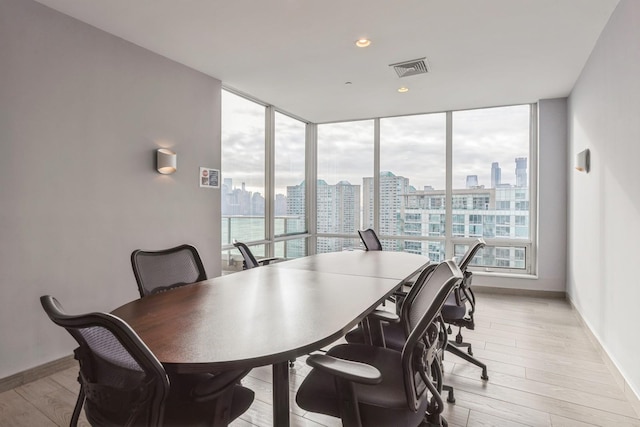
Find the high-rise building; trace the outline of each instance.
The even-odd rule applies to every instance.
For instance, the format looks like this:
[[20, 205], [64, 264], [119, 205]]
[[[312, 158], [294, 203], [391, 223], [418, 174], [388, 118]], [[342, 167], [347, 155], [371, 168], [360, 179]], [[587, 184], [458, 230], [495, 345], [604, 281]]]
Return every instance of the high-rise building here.
[[223, 181], [223, 187], [226, 187], [230, 192], [232, 189], [232, 178], [224, 178]]
[[468, 189], [477, 188], [479, 184], [478, 183], [478, 176], [476, 175], [467, 175], [466, 180], [466, 188]]
[[[409, 179], [401, 176], [397, 176], [391, 172], [384, 171], [380, 173], [380, 222], [378, 232], [384, 235], [397, 235], [401, 230], [400, 220], [402, 208], [403, 195], [414, 191], [409, 184]], [[374, 220], [373, 197], [374, 199], [373, 177], [365, 177], [363, 180], [363, 228], [373, 227]]]
[[501, 183], [501, 169], [498, 162], [493, 162], [491, 168], [491, 188], [496, 188], [500, 187]]
[[304, 218], [306, 210], [305, 203], [305, 180], [301, 184], [293, 186], [287, 186], [286, 205], [287, 203], [286, 212], [286, 216], [294, 216]]
[[[454, 237], [467, 238], [474, 237], [512, 239], [529, 238], [529, 193], [526, 188], [507, 187], [496, 189], [486, 189], [479, 187], [472, 189], [453, 189], [452, 206], [451, 229]], [[445, 220], [446, 211], [444, 202], [446, 190], [425, 190], [404, 195], [403, 236], [428, 236], [442, 238], [445, 234], [446, 225]], [[480, 265], [519, 269], [525, 268], [525, 248], [516, 246], [498, 246], [490, 246], [481, 253], [476, 261]], [[407, 239], [404, 243], [404, 250], [411, 253], [427, 254], [432, 261], [438, 262], [445, 258], [445, 247], [438, 241], [411, 240]], [[465, 245], [455, 244], [454, 253], [459, 257], [465, 250]]]
[[[346, 181], [341, 181], [334, 185], [329, 185], [323, 180], [317, 180], [317, 233], [354, 234], [360, 227], [360, 193], [361, 189], [360, 185], [353, 185]], [[298, 186], [287, 186], [287, 215], [304, 215], [304, 182]], [[318, 252], [329, 252], [342, 250], [343, 243], [338, 239], [327, 239], [319, 238], [317, 244]]]
[[287, 197], [283, 194], [276, 194], [275, 199], [274, 213], [276, 217], [286, 215], [287, 209]]
[[527, 157], [520, 157], [515, 159], [516, 167], [515, 171], [516, 177], [516, 187], [528, 187], [527, 170], [526, 172], [527, 166]]

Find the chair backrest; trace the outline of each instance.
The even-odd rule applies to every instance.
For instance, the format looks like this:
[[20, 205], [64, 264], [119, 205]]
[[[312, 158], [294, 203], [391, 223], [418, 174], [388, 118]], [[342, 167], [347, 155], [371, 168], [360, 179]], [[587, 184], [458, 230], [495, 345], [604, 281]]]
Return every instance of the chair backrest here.
[[458, 265], [463, 274], [463, 280], [446, 303], [447, 306], [454, 304], [460, 307], [464, 306], [468, 300], [472, 305], [471, 308], [471, 315], [473, 312], [475, 303], [473, 293], [470, 288], [472, 280], [472, 273], [467, 269], [478, 251], [485, 247], [486, 243], [482, 238], [478, 238], [474, 244], [470, 245], [466, 252], [458, 262]]
[[410, 301], [403, 303], [410, 305], [407, 309], [407, 318], [411, 329], [406, 342], [402, 351], [402, 359], [405, 389], [408, 404], [414, 411], [418, 409], [422, 400], [426, 397], [427, 386], [424, 381], [430, 376], [428, 360], [428, 354], [437, 350], [437, 344], [439, 328], [431, 327], [431, 333], [427, 337], [427, 332], [439, 316], [444, 302], [457, 284], [462, 280], [463, 275], [456, 263], [450, 260], [438, 264], [431, 272], [427, 272], [422, 278], [425, 282], [416, 294]]
[[403, 300], [398, 313], [405, 333], [404, 337], [408, 337], [413, 326], [410, 321], [410, 311], [413, 301], [421, 289], [427, 281], [428, 278], [439, 264], [437, 263], [430, 263], [425, 267], [424, 267], [410, 288]]
[[135, 250], [131, 255], [131, 262], [141, 297], [171, 289], [175, 287], [206, 280], [206, 273], [201, 259], [196, 248], [185, 244], [170, 249], [153, 251]]
[[254, 268], [259, 266], [258, 262], [253, 254], [246, 244], [234, 240], [233, 244], [240, 252], [244, 259], [244, 265], [245, 269], [249, 269]]
[[486, 243], [483, 238], [478, 238], [474, 244], [470, 245], [466, 252], [458, 262], [458, 265], [461, 271], [465, 272], [475, 256], [479, 250], [485, 247]]
[[358, 230], [358, 233], [367, 251], [382, 251], [382, 247], [381, 243], [374, 230], [369, 228], [365, 230]]
[[169, 392], [169, 381], [162, 365], [135, 333], [123, 320], [106, 313], [94, 313], [79, 315], [67, 315], [57, 300], [49, 295], [40, 297], [42, 306], [49, 317], [54, 323], [66, 329], [80, 345], [74, 352], [80, 364], [79, 380], [84, 400], [85, 413], [91, 425], [161, 425], [164, 411], [164, 404]]

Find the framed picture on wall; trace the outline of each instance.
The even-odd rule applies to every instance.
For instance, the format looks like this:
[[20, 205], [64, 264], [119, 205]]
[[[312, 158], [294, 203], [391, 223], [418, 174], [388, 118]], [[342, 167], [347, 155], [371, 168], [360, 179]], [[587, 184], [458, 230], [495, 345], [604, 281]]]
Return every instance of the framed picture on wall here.
[[200, 174], [199, 179], [200, 187], [211, 188], [220, 188], [220, 170], [203, 167], [200, 167]]

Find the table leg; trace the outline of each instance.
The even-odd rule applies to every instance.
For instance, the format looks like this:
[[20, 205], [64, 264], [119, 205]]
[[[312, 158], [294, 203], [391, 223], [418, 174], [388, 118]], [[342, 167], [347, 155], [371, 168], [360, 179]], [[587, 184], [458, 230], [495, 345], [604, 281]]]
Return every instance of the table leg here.
[[272, 367], [273, 391], [273, 425], [279, 427], [289, 427], [289, 376], [288, 361], [274, 363]]

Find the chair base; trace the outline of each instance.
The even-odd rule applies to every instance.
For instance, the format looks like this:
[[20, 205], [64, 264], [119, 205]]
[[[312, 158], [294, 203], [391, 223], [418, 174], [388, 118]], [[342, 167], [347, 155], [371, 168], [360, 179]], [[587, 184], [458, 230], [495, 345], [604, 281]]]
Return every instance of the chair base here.
[[455, 403], [456, 399], [455, 401], [454, 391], [453, 387], [448, 385], [443, 385], [442, 387], [443, 391], [448, 391], [447, 402], [451, 403]]
[[481, 368], [482, 372], [481, 379], [485, 380], [489, 379], [487, 371], [487, 366], [475, 358], [468, 354], [462, 351], [454, 345], [452, 343], [448, 343], [445, 349], [447, 351]]

